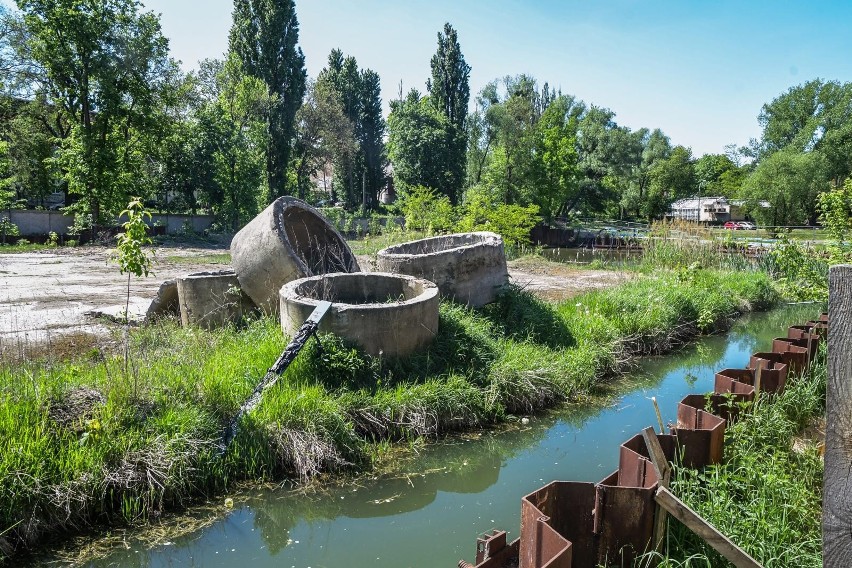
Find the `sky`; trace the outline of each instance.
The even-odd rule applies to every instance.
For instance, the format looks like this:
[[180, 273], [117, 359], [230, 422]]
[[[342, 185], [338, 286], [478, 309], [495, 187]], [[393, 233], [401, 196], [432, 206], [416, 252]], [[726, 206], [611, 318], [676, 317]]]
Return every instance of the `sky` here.
[[[333, 47], [356, 58], [360, 68], [371, 68], [380, 75], [386, 114], [389, 100], [414, 87], [423, 92], [430, 73], [429, 61], [437, 46], [437, 34], [447, 21], [457, 30], [462, 52], [470, 68], [471, 100], [489, 80], [526, 73], [588, 103], [612, 109], [619, 124], [632, 128], [661, 128], [673, 143], [690, 147], [696, 157], [709, 153], [723, 153], [727, 144], [743, 145], [761, 133], [757, 119], [761, 106], [794, 86], [816, 78], [852, 82], [852, 36], [847, 29], [852, 17], [852, 3], [847, 0], [786, 1], [720, 0], [296, 0], [301, 44], [309, 77], [315, 77], [324, 66]], [[221, 57], [226, 50], [233, 0], [142, 0], [147, 8], [161, 15], [163, 34], [169, 38], [173, 57], [181, 61], [185, 70], [195, 69], [199, 59]]]

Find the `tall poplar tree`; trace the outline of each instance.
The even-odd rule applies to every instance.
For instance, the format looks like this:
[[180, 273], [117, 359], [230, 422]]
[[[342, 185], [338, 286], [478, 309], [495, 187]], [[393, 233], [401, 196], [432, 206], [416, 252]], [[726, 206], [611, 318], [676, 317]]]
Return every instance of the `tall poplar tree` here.
[[349, 208], [361, 204], [369, 208], [375, 204], [378, 193], [384, 185], [386, 157], [384, 138], [386, 123], [382, 116], [382, 107], [380, 81], [378, 74], [369, 69], [359, 70], [357, 62], [353, 56], [345, 57], [340, 49], [333, 49], [329, 55], [327, 67], [320, 72], [316, 83], [327, 86], [337, 94], [345, 115], [352, 123], [358, 144], [357, 151], [353, 154], [340, 153], [334, 160], [334, 174], [333, 187], [336, 198], [343, 198]]
[[303, 54], [298, 45], [298, 22], [293, 0], [235, 0], [232, 26], [229, 43], [230, 50], [239, 57], [246, 73], [263, 81], [270, 96], [274, 98], [267, 115], [266, 175], [270, 201], [287, 193], [287, 171], [295, 135], [295, 115], [301, 105], [306, 86], [306, 73]]
[[449, 198], [456, 204], [465, 176], [467, 140], [466, 122], [469, 97], [469, 77], [471, 68], [466, 62], [460, 48], [456, 30], [447, 22], [443, 31], [438, 33], [438, 48], [431, 60], [432, 77], [427, 83], [430, 99], [437, 109], [447, 117], [449, 126], [445, 135], [447, 150], [444, 154], [448, 160], [445, 166], [449, 175], [450, 191]]

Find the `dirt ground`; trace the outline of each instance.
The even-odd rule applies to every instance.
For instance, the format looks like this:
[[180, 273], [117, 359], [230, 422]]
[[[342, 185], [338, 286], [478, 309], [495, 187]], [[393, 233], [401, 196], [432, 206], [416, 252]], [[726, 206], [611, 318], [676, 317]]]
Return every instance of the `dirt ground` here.
[[[109, 260], [113, 249], [102, 247], [78, 247], [26, 253], [0, 254], [0, 351], [19, 350], [28, 345], [72, 340], [72, 348], [83, 346], [109, 334], [109, 324], [101, 315], [121, 316], [125, 307], [127, 277], [119, 273], [117, 265]], [[576, 269], [567, 265], [537, 260], [523, 259], [509, 262], [510, 277], [513, 282], [551, 300], [560, 300], [589, 290], [613, 286], [627, 279], [627, 274], [610, 271]], [[129, 312], [132, 318], [143, 316], [162, 281], [193, 272], [226, 269], [228, 261], [225, 248], [164, 247], [154, 249], [154, 274], [146, 278], [131, 277]], [[366, 270], [372, 264], [370, 257], [362, 257], [358, 260]]]

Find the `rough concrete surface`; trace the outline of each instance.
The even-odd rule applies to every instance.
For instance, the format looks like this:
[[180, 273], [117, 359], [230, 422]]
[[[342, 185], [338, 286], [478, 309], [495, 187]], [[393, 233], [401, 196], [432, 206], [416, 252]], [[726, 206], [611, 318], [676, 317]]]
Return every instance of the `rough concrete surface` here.
[[396, 357], [411, 354], [428, 346], [437, 333], [439, 320], [439, 299], [436, 285], [426, 280], [404, 275], [384, 273], [325, 274], [293, 281], [281, 288], [280, 294], [281, 325], [284, 333], [292, 336], [322, 300], [334, 302], [320, 324], [319, 330], [332, 333], [358, 345], [369, 354]]
[[377, 253], [377, 267], [379, 271], [410, 275], [437, 283], [442, 296], [471, 306], [478, 307], [494, 301], [498, 293], [509, 281], [502, 237], [492, 232], [471, 232], [431, 237], [387, 247]]
[[241, 291], [239, 283], [233, 270], [221, 270], [196, 273], [178, 277], [176, 280], [179, 302], [181, 322], [183, 326], [195, 325], [207, 329], [214, 329], [224, 327], [229, 324], [238, 322], [255, 307], [251, 300]]
[[236, 234], [231, 243], [232, 264], [242, 289], [263, 312], [277, 315], [279, 307], [278, 293], [283, 285], [295, 279], [333, 272], [356, 272], [360, 270], [356, 259], [345, 240], [320, 213], [303, 201], [290, 197], [281, 197], [274, 201]]

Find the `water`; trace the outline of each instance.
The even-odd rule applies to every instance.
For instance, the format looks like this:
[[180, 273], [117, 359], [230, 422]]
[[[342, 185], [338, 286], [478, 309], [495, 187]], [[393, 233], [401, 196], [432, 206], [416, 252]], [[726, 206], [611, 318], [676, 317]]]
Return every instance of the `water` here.
[[589, 264], [595, 261], [610, 263], [624, 263], [628, 261], [636, 261], [641, 260], [642, 251], [640, 250], [599, 248], [601, 249], [585, 248], [550, 248], [541, 250], [541, 255], [548, 260], [556, 262], [580, 264]]
[[518, 535], [521, 497], [554, 479], [596, 482], [617, 468], [618, 445], [647, 426], [657, 424], [650, 397], [656, 396], [665, 421], [674, 421], [677, 403], [688, 393], [712, 391], [714, 373], [724, 368], [743, 368], [752, 352], [770, 348], [772, 338], [786, 334], [786, 327], [817, 317], [818, 306], [799, 305], [745, 317], [725, 336], [704, 338], [673, 356], [646, 359], [631, 379], [617, 385], [621, 394], [606, 408], [566, 408], [505, 431], [485, 433], [427, 446], [401, 464], [395, 474], [363, 478], [307, 495], [280, 490], [252, 491], [236, 508], [201, 531], [150, 548], [132, 540], [106, 558], [87, 564], [93, 568], [123, 566], [156, 567], [186, 566], [259, 568], [390, 567], [454, 567], [460, 558], [474, 559], [476, 535], [493, 528], [507, 529], [511, 540]]

